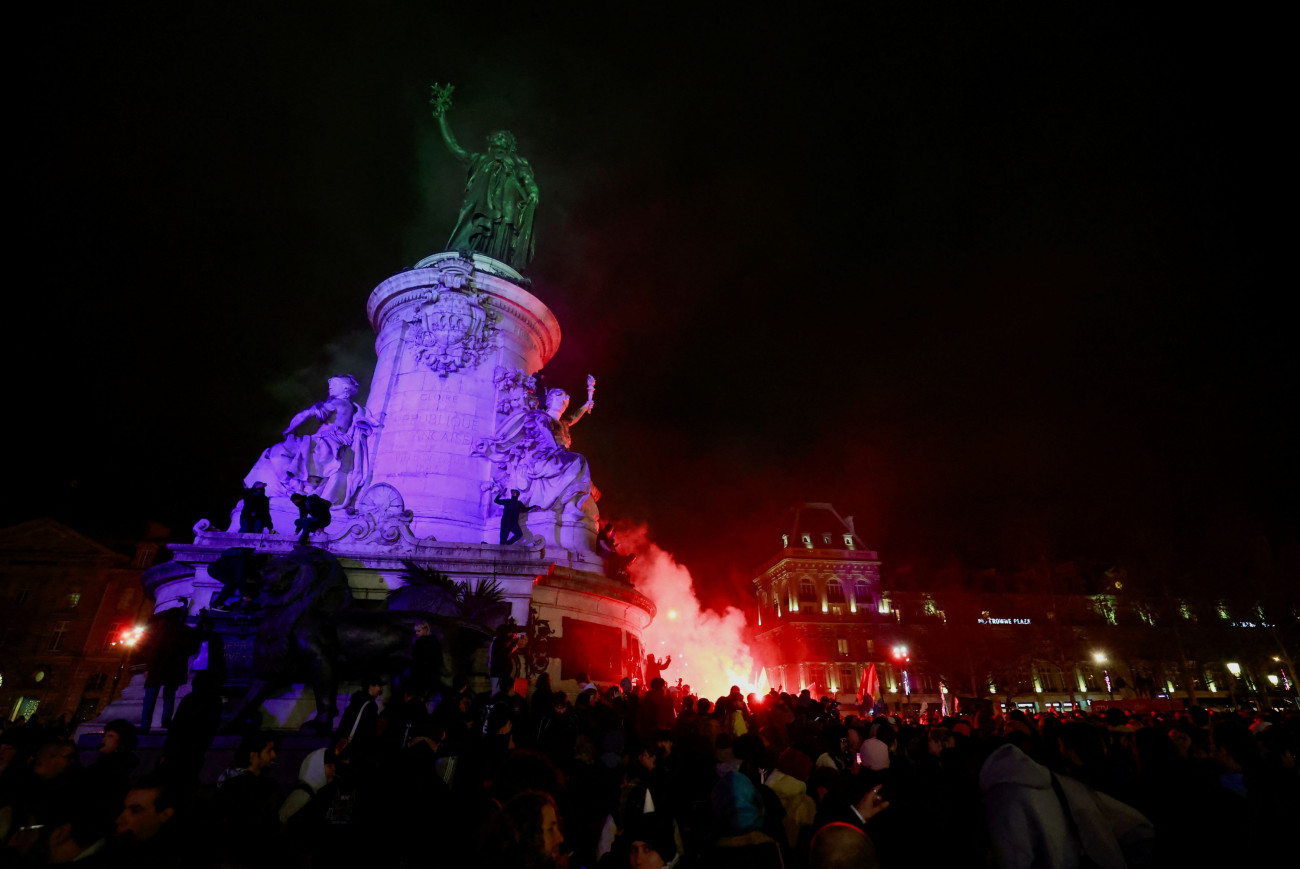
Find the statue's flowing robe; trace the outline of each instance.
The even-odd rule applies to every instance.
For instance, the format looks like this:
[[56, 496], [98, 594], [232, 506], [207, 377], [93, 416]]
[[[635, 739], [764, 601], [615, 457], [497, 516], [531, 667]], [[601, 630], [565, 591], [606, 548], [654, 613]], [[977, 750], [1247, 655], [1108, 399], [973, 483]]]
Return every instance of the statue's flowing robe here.
[[475, 452], [504, 467], [507, 473], [506, 487], [520, 490], [520, 500], [534, 509], [580, 512], [587, 500], [593, 493], [589, 464], [584, 456], [568, 449], [571, 444], [567, 423], [539, 410], [523, 410], [513, 414], [504, 421], [497, 435], [481, 440], [475, 448]]
[[368, 442], [376, 423], [364, 408], [354, 403], [351, 425], [344, 431], [333, 424], [334, 413], [326, 401], [313, 405], [312, 412], [323, 423], [315, 434], [304, 436], [292, 436], [265, 451], [245, 478], [245, 487], [259, 480], [267, 484], [268, 495], [286, 497], [296, 493], [315, 494], [336, 506], [350, 506], [370, 479], [371, 467]]
[[480, 253], [519, 269], [525, 268], [532, 260], [534, 248], [533, 223], [535, 204], [529, 201], [533, 178], [531, 166], [517, 155], [498, 160], [486, 154], [470, 154], [468, 164], [468, 176], [459, 218], [448, 243], [448, 250], [466, 250]]

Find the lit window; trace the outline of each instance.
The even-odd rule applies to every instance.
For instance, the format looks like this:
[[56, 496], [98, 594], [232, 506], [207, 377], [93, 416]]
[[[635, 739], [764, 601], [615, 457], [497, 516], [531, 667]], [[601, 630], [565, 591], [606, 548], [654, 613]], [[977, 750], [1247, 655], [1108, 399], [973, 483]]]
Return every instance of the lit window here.
[[848, 534], [843, 535], [844, 543], [845, 548], [849, 549], [853, 549], [854, 547], [852, 535]]
[[812, 538], [810, 534], [805, 533], [800, 536], [803, 544], [806, 548], [813, 548]]
[[1225, 602], [1219, 602], [1217, 606], [1217, 612], [1220, 618], [1226, 620], [1230, 619], [1230, 614], [1227, 606]]
[[831, 542], [831, 537], [830, 533], [823, 533], [822, 538], [823, 544], [829, 546]]
[[68, 595], [68, 609], [75, 609], [79, 604], [81, 597], [80, 593], [75, 592]]
[[783, 548], [789, 547], [789, 534], [782, 534]]
[[849, 655], [849, 646], [847, 638], [837, 638], [837, 650], [840, 655]]
[[891, 612], [891, 606], [889, 598], [882, 596], [879, 601], [878, 606], [878, 611], [883, 614], [887, 614]]

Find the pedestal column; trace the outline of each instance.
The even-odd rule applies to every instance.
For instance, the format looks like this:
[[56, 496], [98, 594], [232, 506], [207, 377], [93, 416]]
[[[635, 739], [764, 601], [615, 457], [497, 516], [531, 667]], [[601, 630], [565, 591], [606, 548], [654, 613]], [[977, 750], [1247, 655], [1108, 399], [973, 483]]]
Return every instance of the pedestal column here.
[[397, 487], [414, 516], [412, 531], [418, 536], [432, 536], [441, 541], [472, 542], [494, 541], [495, 522], [488, 519], [490, 464], [481, 457], [470, 455], [475, 441], [493, 435], [497, 421], [494, 373], [498, 366], [532, 373], [542, 368], [559, 348], [559, 322], [545, 305], [515, 282], [523, 279], [506, 265], [475, 255], [471, 262], [450, 251], [423, 259], [415, 269], [395, 275], [374, 288], [366, 309], [377, 334], [377, 363], [366, 407], [383, 421], [372, 440], [373, 483], [385, 482]]

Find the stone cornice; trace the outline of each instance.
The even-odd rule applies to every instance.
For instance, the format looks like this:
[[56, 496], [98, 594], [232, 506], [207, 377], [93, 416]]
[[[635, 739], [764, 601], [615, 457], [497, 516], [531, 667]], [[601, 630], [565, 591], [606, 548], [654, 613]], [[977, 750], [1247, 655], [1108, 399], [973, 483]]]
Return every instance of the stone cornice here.
[[380, 283], [372, 292], [367, 302], [367, 315], [376, 333], [380, 333], [391, 318], [401, 310], [421, 303], [427, 292], [444, 288], [443, 278], [455, 276], [473, 291], [485, 294], [492, 310], [505, 317], [516, 327], [530, 334], [544, 362], [550, 359], [558, 349], [561, 333], [557, 318], [540, 300], [508, 279], [494, 275], [452, 254], [425, 267], [399, 273]]
[[652, 601], [629, 584], [609, 579], [598, 574], [573, 569], [552, 564], [551, 569], [535, 581], [537, 585], [564, 589], [581, 592], [615, 600], [646, 612], [653, 619], [658, 610]]
[[783, 554], [776, 557], [765, 564], [753, 581], [755, 585], [762, 585], [774, 579], [786, 577], [790, 575], [814, 572], [841, 574], [870, 572], [872, 567], [879, 568], [881, 562], [874, 558], [831, 558], [812, 550], [809, 556], [797, 557]]

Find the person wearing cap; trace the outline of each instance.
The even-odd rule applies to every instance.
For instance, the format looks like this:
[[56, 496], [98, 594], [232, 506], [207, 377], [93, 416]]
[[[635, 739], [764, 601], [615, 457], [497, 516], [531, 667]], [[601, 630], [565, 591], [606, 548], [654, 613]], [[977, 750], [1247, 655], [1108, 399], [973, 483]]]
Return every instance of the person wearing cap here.
[[260, 533], [267, 530], [272, 530], [272, 523], [270, 515], [270, 503], [266, 491], [266, 483], [262, 481], [256, 481], [251, 486], [244, 489], [243, 505], [240, 514], [240, 523], [239, 532], [244, 533]]
[[627, 835], [630, 842], [629, 853], [629, 864], [632, 869], [672, 869], [679, 863], [680, 855], [677, 850], [672, 819], [665, 813], [657, 811], [639, 816], [628, 828]]

